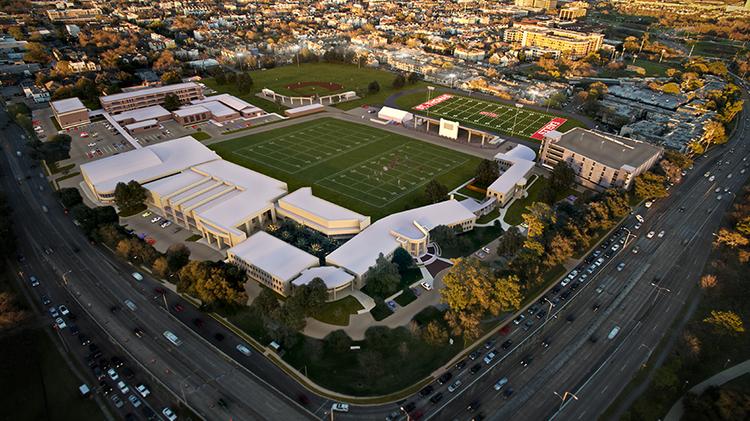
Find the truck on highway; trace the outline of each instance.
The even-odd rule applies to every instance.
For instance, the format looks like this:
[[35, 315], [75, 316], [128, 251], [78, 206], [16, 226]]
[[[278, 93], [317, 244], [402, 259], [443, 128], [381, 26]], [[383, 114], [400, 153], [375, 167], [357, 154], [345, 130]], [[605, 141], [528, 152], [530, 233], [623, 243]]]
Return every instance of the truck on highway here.
[[41, 207], [43, 211], [43, 212], [48, 213], [48, 207], [47, 209], [46, 205], [42, 205], [42, 207]]

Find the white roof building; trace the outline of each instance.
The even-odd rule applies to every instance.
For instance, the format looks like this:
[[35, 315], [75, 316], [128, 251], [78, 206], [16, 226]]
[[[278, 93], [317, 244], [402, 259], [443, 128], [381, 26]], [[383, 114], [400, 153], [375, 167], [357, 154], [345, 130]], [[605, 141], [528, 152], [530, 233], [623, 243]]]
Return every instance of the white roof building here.
[[80, 99], [76, 97], [72, 97], [74, 98], [69, 98], [55, 101], [51, 101], [50, 105], [57, 114], [63, 114], [72, 112], [85, 110], [88, 111], [87, 109]]
[[105, 202], [112, 202], [116, 185], [120, 182], [126, 183], [133, 180], [143, 184], [178, 173], [192, 166], [219, 159], [218, 155], [190, 136], [176, 139], [115, 155], [81, 165], [80, 170], [86, 184], [99, 200]]
[[378, 118], [382, 120], [390, 121], [394, 121], [401, 124], [405, 123], [413, 119], [413, 114], [409, 112], [385, 106], [380, 109], [378, 113]]
[[297, 286], [306, 285], [316, 278], [320, 278], [325, 284], [330, 295], [335, 299], [337, 292], [351, 287], [354, 277], [343, 269], [338, 267], [330, 266], [322, 266], [320, 267], [313, 267], [302, 271], [300, 275], [292, 281], [292, 285]]
[[293, 220], [304, 226], [311, 228], [328, 236], [344, 236], [353, 235], [370, 225], [370, 218], [328, 201], [314, 196], [310, 187], [303, 187], [278, 200], [276, 207], [277, 214]]
[[241, 243], [227, 250], [227, 254], [229, 261], [243, 268], [251, 279], [267, 286], [283, 295], [287, 295], [290, 291], [290, 281], [296, 277], [304, 270], [318, 265], [320, 261], [317, 257], [303, 251], [261, 230]]
[[262, 109], [243, 100], [234, 96], [227, 94], [220, 94], [197, 100], [191, 101], [191, 104], [198, 105], [204, 105], [211, 102], [217, 102], [240, 113], [244, 116], [255, 114], [259, 112], [264, 113]]
[[425, 254], [429, 237], [429, 231], [438, 226], [460, 227], [463, 232], [472, 229], [477, 216], [455, 200], [448, 200], [439, 203], [425, 206], [401, 212], [390, 215], [377, 221], [326, 256], [326, 262], [346, 269], [360, 279], [375, 262], [379, 255], [390, 256], [398, 247], [402, 247], [415, 257]]
[[171, 117], [171, 113], [161, 106], [158, 105], [126, 111], [118, 114], [112, 115], [112, 118], [119, 123], [125, 122], [125, 124], [139, 122], [153, 119], [162, 120]]
[[487, 189], [487, 196], [495, 197], [500, 206], [505, 206], [511, 198], [516, 197], [523, 192], [526, 186], [527, 178], [534, 166], [536, 154], [531, 148], [519, 144], [507, 152], [501, 152], [495, 155], [495, 159], [500, 167], [501, 174]]

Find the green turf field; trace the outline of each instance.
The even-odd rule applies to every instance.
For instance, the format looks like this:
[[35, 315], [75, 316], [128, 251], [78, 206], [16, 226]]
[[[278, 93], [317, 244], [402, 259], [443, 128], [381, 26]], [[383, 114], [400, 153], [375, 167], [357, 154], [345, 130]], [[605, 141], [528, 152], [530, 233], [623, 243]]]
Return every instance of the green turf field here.
[[424, 186], [435, 177], [451, 189], [472, 177], [479, 162], [479, 158], [374, 128], [331, 118], [323, 118], [212, 145], [210, 146], [225, 159], [287, 182], [290, 191], [310, 185], [316, 195], [376, 219], [409, 208], [424, 204]]
[[[435, 118], [443, 118], [459, 122], [463, 125], [471, 126], [502, 134], [524, 138], [528, 138], [551, 120], [557, 117], [553, 114], [512, 106], [507, 104], [453, 94], [451, 98], [423, 110], [414, 109], [427, 100], [427, 91], [406, 95], [397, 99], [396, 103], [405, 109]], [[556, 130], [563, 132], [584, 124], [572, 119], [569, 119]], [[439, 89], [432, 94], [432, 99], [444, 94]]]
[[[216, 84], [214, 80], [210, 78], [203, 81], [209, 87], [219, 92], [225, 92], [242, 98], [268, 111], [279, 112], [278, 105], [254, 96], [259, 92], [265, 87], [283, 95], [302, 96], [316, 94], [323, 96], [334, 93], [349, 91], [356, 91], [360, 99], [334, 105], [338, 108], [345, 109], [352, 109], [365, 104], [382, 104], [386, 98], [402, 89], [403, 90], [427, 86], [420, 81], [412, 85], [407, 84], [401, 89], [394, 89], [392, 85], [397, 74], [387, 71], [365, 67], [358, 68], [354, 65], [327, 63], [304, 63], [300, 66], [292, 65], [263, 70], [250, 71], [254, 83], [251, 94], [245, 95], [239, 94], [233, 84], [221, 85]], [[342, 85], [342, 89], [331, 91], [317, 87], [304, 87], [296, 89], [288, 89], [287, 86], [296, 82], [330, 82]], [[378, 81], [381, 90], [373, 94], [368, 93], [368, 84], [373, 81]]]

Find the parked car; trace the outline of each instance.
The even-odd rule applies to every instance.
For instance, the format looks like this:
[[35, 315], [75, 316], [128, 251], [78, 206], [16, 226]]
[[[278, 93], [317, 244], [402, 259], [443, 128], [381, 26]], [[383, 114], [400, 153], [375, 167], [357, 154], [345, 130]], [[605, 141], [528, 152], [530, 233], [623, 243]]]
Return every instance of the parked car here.
[[145, 384], [140, 384], [136, 386], [136, 391], [144, 398], [151, 394], [150, 390], [149, 390]]
[[337, 402], [332, 405], [331, 411], [341, 412], [349, 412], [349, 404], [345, 403]]

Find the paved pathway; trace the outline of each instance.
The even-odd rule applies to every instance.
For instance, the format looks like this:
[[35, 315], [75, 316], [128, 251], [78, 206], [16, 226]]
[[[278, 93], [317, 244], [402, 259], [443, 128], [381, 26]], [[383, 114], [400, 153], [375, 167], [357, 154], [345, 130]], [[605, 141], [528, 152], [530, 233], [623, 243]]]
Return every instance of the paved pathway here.
[[[689, 391], [693, 393], [700, 394], [702, 393], [711, 386], [719, 386], [743, 375], [750, 373], [750, 359], [728, 368], [720, 372], [700, 383], [692, 387]], [[663, 421], [677, 421], [681, 420], [684, 413], [683, 400], [685, 398], [680, 398], [671, 408], [665, 417]]]

